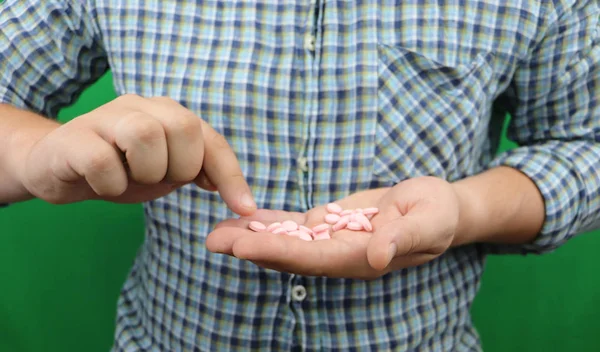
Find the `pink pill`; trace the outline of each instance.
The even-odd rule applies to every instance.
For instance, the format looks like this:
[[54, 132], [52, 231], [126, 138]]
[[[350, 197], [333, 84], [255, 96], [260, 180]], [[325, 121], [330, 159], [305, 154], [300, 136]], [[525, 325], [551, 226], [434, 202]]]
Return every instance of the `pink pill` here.
[[314, 233], [318, 233], [329, 229], [330, 225], [326, 223], [324, 223], [319, 225], [318, 225], [312, 228], [312, 230]]
[[361, 208], [356, 208], [354, 211], [354, 213], [363, 213], [363, 209]]
[[350, 216], [346, 215], [346, 216], [341, 217], [339, 221], [332, 226], [332, 230], [335, 231], [343, 230], [350, 221]]
[[368, 231], [372, 231], [373, 229], [373, 227], [371, 223], [367, 217], [364, 214], [360, 213], [356, 215], [356, 222], [360, 223], [363, 227], [364, 229]]
[[271, 232], [274, 234], [286, 234], [289, 232], [282, 227], [279, 227], [275, 229]]
[[317, 232], [313, 232], [313, 236], [316, 235], [325, 233], [329, 234], [331, 230], [330, 231], [330, 227], [323, 229]]
[[308, 241], [312, 241], [314, 239], [310, 235], [300, 231], [299, 230], [300, 234], [301, 235], [297, 236], [297, 237], [302, 240]]
[[290, 236], [294, 236], [299, 237], [304, 234], [306, 234], [302, 231], [296, 230], [292, 231], [291, 231], [287, 234]]
[[288, 231], [293, 231], [298, 229], [298, 224], [295, 222], [291, 220], [287, 220], [282, 222], [281, 226]]
[[249, 226], [250, 229], [256, 232], [266, 231], [266, 226], [262, 223], [257, 221], [251, 221], [248, 226]]
[[340, 214], [341, 216], [350, 215], [353, 213], [353, 210], [347, 209], [348, 210], [343, 210]]
[[305, 226], [301, 225], [299, 226], [299, 230], [311, 235], [313, 234], [313, 231], [309, 228]]
[[329, 224], [334, 224], [340, 220], [340, 216], [338, 214], [330, 213], [325, 216], [325, 222]]
[[312, 237], [314, 233], [311, 231], [311, 233], [305, 232], [306, 231], [297, 230], [302, 233], [303, 233]]
[[314, 236], [314, 240], [326, 240], [331, 239], [331, 237], [328, 231], [327, 232], [323, 232], [315, 234]]
[[281, 223], [279, 222], [275, 222], [266, 227], [266, 231], [272, 232], [277, 228], [281, 227]]
[[350, 230], [359, 231], [363, 230], [363, 226], [359, 222], [353, 221], [352, 221], [347, 224], [346, 228]]
[[380, 209], [373, 207], [369, 208], [365, 208], [363, 211], [363, 214], [366, 215], [374, 215], [378, 213]]
[[319, 232], [315, 232], [313, 235], [313, 237], [318, 236], [326, 235], [330, 236], [331, 235], [330, 230], [331, 229], [326, 229], [324, 230]]
[[342, 208], [341, 206], [335, 203], [328, 203], [326, 207], [327, 211], [331, 213], [337, 214], [341, 213], [343, 209]]

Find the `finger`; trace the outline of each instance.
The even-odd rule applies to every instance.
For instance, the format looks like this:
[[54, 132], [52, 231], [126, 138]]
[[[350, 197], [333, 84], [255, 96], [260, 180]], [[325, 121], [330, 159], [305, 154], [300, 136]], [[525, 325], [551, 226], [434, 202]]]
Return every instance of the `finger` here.
[[[359, 272], [354, 271], [343, 276], [344, 278], [369, 279], [374, 279], [390, 272], [394, 272], [401, 269], [406, 268], [414, 267], [435, 259], [438, 255], [424, 254], [416, 254], [403, 257], [397, 257], [390, 263], [386, 269], [382, 271], [366, 270], [363, 275], [359, 275]], [[282, 272], [288, 272], [289, 267], [285, 267], [278, 263], [267, 260], [262, 261], [251, 261], [261, 267]], [[326, 275], [330, 278], [330, 273]]]
[[204, 171], [205, 170], [201, 170], [194, 182], [200, 187], [208, 191], [212, 192], [217, 191], [217, 187], [210, 180]]
[[348, 243], [343, 242], [337, 243], [330, 242], [336, 240], [318, 241], [304, 241], [294, 237], [280, 235], [274, 239], [266, 241], [252, 241], [248, 238], [239, 238], [233, 245], [233, 253], [236, 257], [267, 264], [270, 269], [309, 276], [322, 276], [339, 278], [358, 277], [368, 276], [363, 269], [369, 268], [364, 252], [357, 257]]
[[[258, 209], [252, 216], [242, 217], [239, 219], [228, 219], [216, 225], [215, 230], [223, 228], [229, 229], [228, 231], [215, 233], [214, 231], [207, 236], [206, 245], [209, 250], [215, 252], [233, 255], [232, 248], [234, 242], [243, 235], [258, 236], [265, 235], [270, 233], [264, 232], [258, 233], [248, 230], [248, 224], [252, 221], [259, 221], [266, 225], [276, 222], [282, 222], [286, 220], [292, 220], [299, 224], [303, 224], [306, 217], [304, 213], [280, 211], [264, 209]], [[260, 240], [266, 240], [264, 237]], [[234, 230], [239, 228], [239, 231]]]
[[116, 203], [130, 204], [131, 203], [138, 203], [159, 198], [164, 196], [170, 193], [176, 189], [182, 186], [182, 184], [173, 184], [159, 183], [151, 186], [139, 184], [132, 182], [130, 182], [125, 193], [117, 197], [104, 197], [105, 200]]
[[128, 184], [128, 180], [126, 171], [119, 154], [115, 148], [98, 135], [90, 131], [84, 130], [77, 135], [80, 140], [72, 145], [77, 145], [86, 146], [81, 148], [74, 148], [70, 150], [71, 153], [68, 159], [68, 164], [80, 177], [84, 178], [93, 191], [99, 196], [108, 197], [121, 195], [127, 188]]
[[142, 184], [155, 184], [161, 182], [166, 175], [168, 163], [168, 154], [166, 137], [162, 126], [160, 122], [151, 116], [141, 112], [134, 112], [119, 120], [114, 127], [115, 144], [125, 155], [132, 179]]
[[236, 156], [224, 137], [215, 131], [212, 127], [203, 122], [204, 147], [205, 149], [203, 169], [210, 180], [214, 183], [223, 199], [232, 210], [240, 215], [251, 215], [256, 209], [256, 204], [241, 169]]
[[204, 144], [202, 128], [203, 124], [201, 118], [174, 100], [166, 97], [157, 97], [149, 99], [152, 104], [145, 105], [142, 109], [156, 118], [162, 125], [166, 135], [168, 150], [168, 167], [166, 178], [169, 182], [187, 182], [192, 181], [197, 178], [203, 165], [204, 153]]
[[[188, 136], [180, 143], [178, 138], [173, 138], [174, 147], [169, 144], [169, 156], [176, 156], [175, 160], [169, 160], [169, 170], [180, 170], [175, 173], [177, 177], [189, 177], [188, 172], [196, 177], [202, 168], [228, 206], [239, 215], [249, 215], [257, 209], [249, 187], [246, 182], [236, 156], [223, 136], [219, 134], [209, 125], [169, 98], [152, 98], [152, 100], [160, 103], [163, 107], [168, 107], [167, 112], [160, 109], [153, 113], [156, 116], [173, 116], [172, 109], [179, 112], [179, 123], [174, 123], [169, 120], [165, 122], [168, 126], [176, 125], [180, 127], [166, 129], [174, 130], [173, 134], [178, 135], [182, 133]], [[202, 138], [195, 135], [201, 132]], [[176, 152], [172, 152], [170, 148], [175, 148]], [[169, 143], [172, 137], [168, 136]], [[182, 151], [188, 151], [187, 155]]]
[[411, 254], [411, 255], [396, 257], [391, 261], [387, 268], [390, 271], [396, 271], [401, 269], [413, 267], [418, 266], [431, 261], [435, 259], [439, 255], [429, 254]]
[[421, 247], [421, 239], [424, 235], [422, 225], [423, 220], [417, 217], [406, 215], [390, 222], [374, 227], [376, 229], [371, 238], [367, 250], [367, 254], [369, 263], [375, 270], [382, 270], [387, 267], [394, 258], [398, 256], [407, 256], [417, 252]]
[[407, 256], [411, 254], [432, 254], [436, 256], [440, 254], [447, 248], [448, 240], [452, 235], [452, 230], [455, 226], [456, 214], [456, 209], [452, 209], [433, 202], [421, 201], [407, 210], [406, 214], [392, 221], [381, 224], [385, 218], [373, 219], [375, 231], [372, 237], [367, 250], [369, 262], [374, 269], [380, 270], [388, 265], [394, 257]]
[[330, 254], [325, 246], [321, 245], [317, 242], [307, 242], [294, 237], [283, 235], [268, 234], [259, 241], [248, 237], [241, 237], [234, 241], [232, 248], [233, 253], [237, 258], [255, 261], [260, 261], [268, 263], [283, 271], [306, 275], [321, 276], [325, 273], [332, 273], [334, 269], [333, 265], [328, 265], [324, 258]]
[[[207, 236], [206, 242], [206, 246], [209, 251], [233, 256], [233, 245], [237, 240], [243, 236], [250, 236], [254, 237], [261, 236], [274, 235], [269, 233], [257, 233], [247, 229], [234, 223], [233, 226], [221, 227], [221, 230], [216, 229]], [[229, 222], [244, 222], [238, 219], [239, 220], [229, 220]], [[264, 238], [260, 239], [264, 241]]]
[[[278, 235], [268, 233], [264, 234], [261, 233], [253, 236], [239, 236], [232, 241], [232, 254], [239, 258], [258, 262], [269, 263], [270, 267], [281, 271], [291, 272], [303, 275], [337, 277], [356, 277], [367, 276], [364, 270], [369, 268], [365, 253], [366, 241], [363, 247], [359, 245], [333, 239], [325, 241], [304, 241], [292, 236]], [[214, 232], [222, 232], [224, 236], [228, 229], [222, 228]]]

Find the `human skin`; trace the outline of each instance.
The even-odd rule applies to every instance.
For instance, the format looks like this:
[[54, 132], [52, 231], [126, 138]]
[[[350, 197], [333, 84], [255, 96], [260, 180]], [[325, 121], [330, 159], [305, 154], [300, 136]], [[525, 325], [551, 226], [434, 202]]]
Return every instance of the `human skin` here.
[[507, 167], [497, 167], [452, 183], [437, 177], [418, 177], [401, 182], [392, 187], [358, 192], [338, 201], [345, 208], [379, 207], [380, 213], [373, 218], [374, 233], [341, 231], [327, 241], [304, 242], [291, 237], [266, 234], [263, 241], [255, 241], [257, 234], [247, 228], [248, 221], [257, 220], [265, 222], [291, 219], [308, 226], [321, 223], [326, 212], [323, 206], [312, 209], [305, 213], [293, 213], [264, 209], [258, 210], [234, 153], [224, 138], [200, 118], [169, 98], [145, 98], [126, 94], [88, 113], [62, 124], [16, 108], [0, 104], [0, 141], [4, 147], [0, 157], [0, 202], [18, 202], [36, 197], [58, 205], [90, 199], [98, 199], [120, 203], [143, 202], [163, 196], [188, 183], [194, 183], [208, 191], [218, 191], [224, 202], [242, 218], [223, 221], [209, 235], [206, 242], [208, 250], [248, 260], [267, 268], [307, 275], [372, 279], [401, 268], [422, 264], [444, 253], [448, 248], [476, 242], [514, 244], [523, 244], [534, 240], [540, 231], [545, 217], [543, 199], [534, 183], [520, 171]]
[[305, 213], [294, 213], [261, 209], [251, 216], [227, 220], [219, 224], [206, 240], [209, 250], [249, 260], [265, 268], [305, 275], [367, 279], [374, 279], [395, 270], [425, 263], [444, 253], [448, 248], [478, 242], [513, 244], [523, 244], [534, 240], [541, 229], [544, 219], [544, 204], [540, 193], [532, 181], [519, 171], [508, 167], [499, 167], [453, 183], [434, 177], [418, 177], [401, 182], [392, 187], [359, 192], [337, 201], [345, 209], [379, 207], [379, 212], [371, 221], [374, 228], [373, 232], [343, 230], [333, 233], [331, 240], [306, 242], [293, 237], [250, 231], [247, 227], [248, 221], [257, 220], [266, 223], [291, 219], [308, 227], [321, 223], [327, 212], [324, 205], [314, 208]]

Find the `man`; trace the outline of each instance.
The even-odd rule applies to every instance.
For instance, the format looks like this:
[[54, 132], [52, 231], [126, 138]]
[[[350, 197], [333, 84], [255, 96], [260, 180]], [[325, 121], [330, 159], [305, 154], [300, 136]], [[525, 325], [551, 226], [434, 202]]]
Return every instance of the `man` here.
[[[488, 253], [544, 253], [556, 248], [578, 233], [598, 227], [600, 204], [599, 185], [600, 9], [597, 1], [550, 0], [538, 1], [399, 2], [391, 1], [129, 1], [101, 0], [59, 1], [7, 0], [0, 7], [0, 142], [0, 202], [11, 203], [37, 197], [56, 204], [97, 198], [115, 202], [145, 202], [146, 239], [120, 295], [113, 351], [273, 350], [340, 351], [352, 350], [443, 351], [481, 350], [469, 313]], [[309, 226], [322, 222], [325, 204], [334, 200], [345, 208], [378, 207], [373, 233], [342, 231], [329, 240], [305, 242], [293, 237], [248, 231], [248, 220], [272, 221], [290, 219]], [[119, 98], [62, 126], [49, 119], [110, 67]], [[521, 147], [495, 156], [504, 114], [512, 115], [510, 135]]]

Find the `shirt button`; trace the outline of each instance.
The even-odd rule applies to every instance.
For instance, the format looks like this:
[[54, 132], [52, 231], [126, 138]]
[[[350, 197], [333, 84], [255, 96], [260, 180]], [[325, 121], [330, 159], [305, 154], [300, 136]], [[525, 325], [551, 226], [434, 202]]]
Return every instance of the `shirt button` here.
[[304, 172], [307, 172], [308, 170], [308, 163], [307, 158], [303, 157], [299, 157], [297, 160], [297, 164], [300, 170]]
[[302, 301], [306, 298], [307, 294], [306, 288], [305, 287], [301, 285], [298, 285], [293, 287], [291, 292], [292, 298], [295, 301]]
[[308, 32], [307, 33], [305, 37], [304, 45], [305, 49], [306, 49], [312, 52], [313, 51], [315, 51], [315, 37], [312, 33]]

